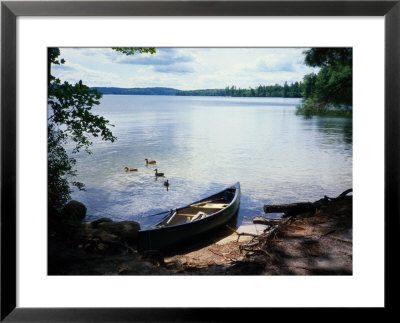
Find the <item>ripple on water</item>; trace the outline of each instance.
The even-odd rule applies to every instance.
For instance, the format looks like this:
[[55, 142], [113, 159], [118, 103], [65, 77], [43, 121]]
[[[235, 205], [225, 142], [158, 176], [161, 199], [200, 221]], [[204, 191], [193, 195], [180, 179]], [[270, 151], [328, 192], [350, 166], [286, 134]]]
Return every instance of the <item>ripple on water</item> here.
[[[299, 100], [276, 98], [211, 98], [144, 96], [117, 96], [109, 95], [103, 97], [96, 113], [103, 115], [115, 126], [111, 131], [119, 138], [114, 144], [95, 139], [92, 149], [93, 154], [89, 155], [82, 153], [77, 155], [78, 180], [86, 184], [86, 192], [73, 191], [72, 197], [83, 202], [88, 208], [88, 221], [105, 216], [118, 220], [137, 220], [144, 226], [156, 223], [163, 216], [145, 217], [152, 214], [182, 206], [215, 193], [238, 181], [241, 182], [242, 195], [238, 223], [250, 223], [254, 216], [263, 215], [263, 205], [270, 203], [285, 203], [316, 200], [325, 195], [335, 196], [352, 186], [352, 120], [340, 118], [315, 118], [306, 120], [293, 114]], [[165, 178], [155, 179], [154, 168], [166, 174]], [[145, 166], [145, 158], [157, 160], [157, 165]], [[138, 172], [125, 172], [124, 167], [138, 168]], [[167, 178], [170, 184], [168, 192], [163, 183]]]

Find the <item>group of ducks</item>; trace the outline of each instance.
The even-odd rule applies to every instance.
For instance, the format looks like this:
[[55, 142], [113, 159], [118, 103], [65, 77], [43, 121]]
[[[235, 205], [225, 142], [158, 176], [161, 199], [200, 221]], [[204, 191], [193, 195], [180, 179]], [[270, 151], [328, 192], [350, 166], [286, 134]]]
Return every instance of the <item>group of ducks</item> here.
[[[156, 163], [156, 161], [154, 160], [150, 160], [150, 162], [147, 158], [145, 159], [146, 165], [146, 166], [151, 165], [155, 165]], [[134, 172], [138, 171], [138, 168], [131, 168], [125, 167], [125, 172]], [[155, 177], [165, 177], [164, 174], [165, 173], [160, 173], [159, 174], [158, 169], [154, 169], [155, 173]], [[169, 185], [168, 178], [165, 182], [164, 180], [164, 186], [166, 186], [168, 190]]]

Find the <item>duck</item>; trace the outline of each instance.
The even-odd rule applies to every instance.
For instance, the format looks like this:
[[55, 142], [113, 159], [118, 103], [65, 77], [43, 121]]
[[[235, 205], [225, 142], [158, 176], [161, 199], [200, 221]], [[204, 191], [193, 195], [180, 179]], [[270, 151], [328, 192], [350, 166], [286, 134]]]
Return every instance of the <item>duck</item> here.
[[165, 181], [164, 181], [163, 185], [167, 187], [168, 189], [169, 185], [168, 179]]
[[152, 160], [149, 161], [146, 157], [145, 162], [146, 160], [146, 165], [151, 164], [156, 164], [156, 161]]
[[155, 173], [155, 176], [158, 177], [163, 177], [164, 175], [164, 173], [158, 173], [158, 170], [156, 169], [154, 169]]
[[136, 168], [131, 168], [125, 167], [125, 172], [129, 172], [138, 171], [138, 169]]

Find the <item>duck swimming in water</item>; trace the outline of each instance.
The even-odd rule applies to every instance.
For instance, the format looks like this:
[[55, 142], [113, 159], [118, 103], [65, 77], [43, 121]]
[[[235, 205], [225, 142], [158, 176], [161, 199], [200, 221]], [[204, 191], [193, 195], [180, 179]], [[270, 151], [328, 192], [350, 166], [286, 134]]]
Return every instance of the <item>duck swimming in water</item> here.
[[151, 164], [156, 164], [156, 161], [152, 160], [149, 161], [148, 159], [145, 159], [146, 163], [146, 165]]
[[138, 169], [136, 168], [131, 168], [125, 167], [125, 172], [129, 172], [138, 171]]
[[158, 170], [157, 169], [153, 170], [155, 171], [155, 176], [158, 177], [164, 177], [164, 173], [158, 173]]
[[166, 181], [164, 181], [163, 185], [165, 186], [167, 191], [169, 191], [169, 183], [167, 179]]

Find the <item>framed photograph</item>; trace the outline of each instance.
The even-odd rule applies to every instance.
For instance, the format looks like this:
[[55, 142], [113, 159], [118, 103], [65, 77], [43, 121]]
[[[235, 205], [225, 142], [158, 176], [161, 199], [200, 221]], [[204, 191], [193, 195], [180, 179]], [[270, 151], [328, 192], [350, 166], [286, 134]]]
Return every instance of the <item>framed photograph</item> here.
[[316, 1], [89, 1], [3, 1], [1, 5], [1, 185], [1, 321], [11, 322], [35, 320], [60, 322], [109, 321], [234, 321], [239, 312], [264, 314], [269, 308], [361, 307], [392, 308], [395, 301], [388, 296], [399, 281], [393, 273], [394, 238], [398, 235], [399, 107], [400, 1]]

